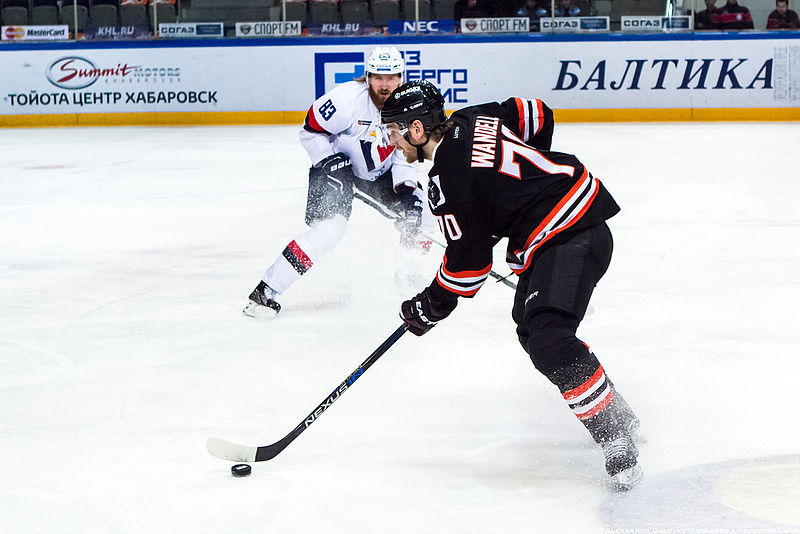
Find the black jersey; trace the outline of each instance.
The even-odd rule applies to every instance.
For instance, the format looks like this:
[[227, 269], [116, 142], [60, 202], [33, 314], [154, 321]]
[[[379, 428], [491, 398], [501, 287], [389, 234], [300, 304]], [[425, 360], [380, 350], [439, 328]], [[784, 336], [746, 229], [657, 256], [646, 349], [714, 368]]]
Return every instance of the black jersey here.
[[576, 157], [570, 154], [549, 151], [552, 137], [552, 112], [539, 101], [512, 98], [500, 104], [488, 103], [459, 110], [450, 117], [452, 125], [434, 152], [434, 164], [429, 174], [429, 200], [433, 212], [448, 242], [443, 261], [431, 289], [438, 285], [452, 296], [436, 291], [441, 297], [473, 296], [486, 280], [492, 266], [492, 248], [501, 238], [508, 238], [507, 261], [513, 273], [520, 274], [529, 268], [537, 250], [546, 244], [555, 243], [581, 229], [599, 224], [618, 213], [619, 207], [597, 178], [593, 177]]

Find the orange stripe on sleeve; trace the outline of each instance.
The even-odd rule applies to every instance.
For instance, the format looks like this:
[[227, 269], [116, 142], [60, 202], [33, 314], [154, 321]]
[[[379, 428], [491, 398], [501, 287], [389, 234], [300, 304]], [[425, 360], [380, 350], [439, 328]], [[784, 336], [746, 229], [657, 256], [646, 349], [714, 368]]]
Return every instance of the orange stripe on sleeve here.
[[518, 111], [519, 122], [519, 126], [518, 130], [520, 134], [520, 137], [524, 136], [524, 115], [525, 117], [524, 107], [525, 105], [522, 99], [515, 97], [514, 99], [516, 103]]
[[467, 290], [456, 289], [455, 287], [446, 285], [440, 278], [440, 274], [438, 271], [435, 279], [439, 286], [445, 290], [451, 293], [457, 294], [463, 296], [472, 296], [477, 293], [481, 286], [479, 286], [473, 289]]
[[543, 103], [541, 99], [536, 99], [538, 118], [539, 116], [537, 131], [532, 134], [534, 135], [538, 134], [541, 130], [543, 126], [544, 122], [544, 118]]
[[446, 253], [443, 257], [442, 265], [442, 269], [447, 276], [457, 279], [460, 278], [469, 278], [486, 275], [491, 271], [492, 263], [483, 269], [474, 271], [464, 271], [452, 272], [448, 270], [446, 266], [447, 262]]

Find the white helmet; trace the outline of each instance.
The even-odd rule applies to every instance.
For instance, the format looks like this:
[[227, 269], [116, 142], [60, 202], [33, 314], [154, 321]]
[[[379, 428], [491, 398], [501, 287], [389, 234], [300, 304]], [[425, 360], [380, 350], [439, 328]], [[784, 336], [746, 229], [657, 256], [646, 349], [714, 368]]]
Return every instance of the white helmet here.
[[404, 60], [402, 56], [396, 47], [376, 47], [371, 53], [366, 62], [365, 69], [366, 73], [379, 74], [403, 74], [405, 65]]

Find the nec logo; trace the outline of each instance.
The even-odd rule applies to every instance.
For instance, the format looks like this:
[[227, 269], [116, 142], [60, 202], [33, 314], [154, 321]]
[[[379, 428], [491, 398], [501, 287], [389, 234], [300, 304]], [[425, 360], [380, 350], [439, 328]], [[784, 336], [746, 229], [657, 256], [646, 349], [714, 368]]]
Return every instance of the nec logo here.
[[403, 26], [403, 33], [415, 33], [413, 32], [428, 33], [439, 32], [439, 20], [421, 20], [416, 23], [413, 21], [404, 21]]
[[363, 52], [334, 52], [332, 53], [315, 53], [314, 57], [315, 69], [315, 99], [320, 97], [337, 84], [350, 81], [363, 75], [365, 58]]

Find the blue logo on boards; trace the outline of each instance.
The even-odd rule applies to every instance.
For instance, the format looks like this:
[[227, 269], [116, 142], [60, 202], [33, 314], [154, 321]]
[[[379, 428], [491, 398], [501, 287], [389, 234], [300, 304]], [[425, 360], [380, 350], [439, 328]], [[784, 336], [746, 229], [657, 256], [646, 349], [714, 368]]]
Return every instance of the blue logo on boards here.
[[315, 53], [315, 98], [319, 98], [326, 93], [326, 74], [332, 72], [333, 74], [333, 83], [336, 84], [347, 82], [364, 75], [364, 64], [365, 58], [363, 52], [334, 52], [332, 53]]
[[[420, 50], [406, 50], [401, 52], [405, 60], [405, 81], [426, 80], [436, 85], [440, 90], [445, 101], [449, 103], [464, 104], [468, 102], [468, 69], [452, 67], [436, 68], [422, 68], [422, 54]], [[314, 54], [315, 99], [320, 98], [336, 84], [347, 82], [364, 75], [364, 66], [365, 56], [364, 52], [326, 52]]]
[[428, 34], [431, 33], [456, 33], [456, 21], [452, 19], [441, 19], [439, 20], [420, 20], [418, 24], [412, 20], [389, 20], [387, 28], [389, 34], [418, 33]]

